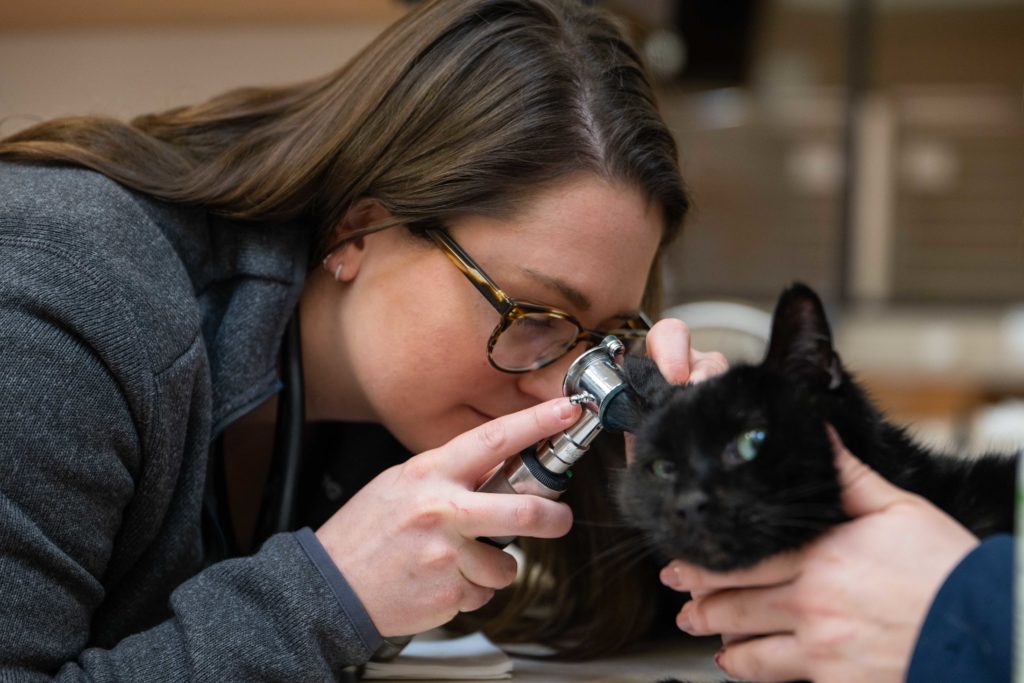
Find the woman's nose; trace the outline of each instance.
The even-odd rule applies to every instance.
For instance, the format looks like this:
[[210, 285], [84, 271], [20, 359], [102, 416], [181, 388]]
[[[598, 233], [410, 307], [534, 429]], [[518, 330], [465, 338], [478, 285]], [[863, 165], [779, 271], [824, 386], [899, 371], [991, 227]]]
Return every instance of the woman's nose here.
[[572, 362], [585, 351], [585, 344], [579, 344], [556, 361], [540, 369], [524, 373], [518, 376], [518, 383], [520, 391], [540, 401], [544, 401], [562, 396], [562, 387], [565, 376]]

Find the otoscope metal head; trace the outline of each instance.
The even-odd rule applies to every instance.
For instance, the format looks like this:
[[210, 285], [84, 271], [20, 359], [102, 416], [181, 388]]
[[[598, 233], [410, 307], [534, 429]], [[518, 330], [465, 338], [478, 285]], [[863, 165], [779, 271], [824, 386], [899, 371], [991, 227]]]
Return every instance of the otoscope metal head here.
[[618, 396], [622, 392], [630, 389], [622, 373], [620, 363], [626, 349], [621, 341], [613, 335], [609, 335], [598, 345], [582, 354], [569, 368], [563, 383], [563, 395], [575, 398], [583, 393], [593, 398], [583, 404], [596, 414], [603, 429], [611, 431], [622, 431], [620, 415], [626, 403], [632, 404], [629, 395]]
[[[607, 335], [601, 343], [583, 353], [570, 366], [563, 381], [563, 394], [569, 396], [586, 391], [589, 386], [595, 385], [594, 377], [588, 375], [594, 365], [608, 366], [614, 366], [619, 358], [624, 354], [625, 348], [621, 341], [613, 335]], [[599, 398], [600, 394], [594, 394]]]

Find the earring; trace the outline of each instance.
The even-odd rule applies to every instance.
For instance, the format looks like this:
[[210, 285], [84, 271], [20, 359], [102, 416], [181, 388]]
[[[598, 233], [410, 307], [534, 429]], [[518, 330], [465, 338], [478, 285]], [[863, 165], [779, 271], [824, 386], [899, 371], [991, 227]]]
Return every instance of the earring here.
[[[336, 281], [341, 281], [341, 276], [343, 268], [343, 263], [339, 262], [335, 268], [333, 272], [333, 276]], [[322, 260], [322, 266], [326, 272], [331, 272], [330, 267], [328, 262], [334, 254], [329, 254]]]

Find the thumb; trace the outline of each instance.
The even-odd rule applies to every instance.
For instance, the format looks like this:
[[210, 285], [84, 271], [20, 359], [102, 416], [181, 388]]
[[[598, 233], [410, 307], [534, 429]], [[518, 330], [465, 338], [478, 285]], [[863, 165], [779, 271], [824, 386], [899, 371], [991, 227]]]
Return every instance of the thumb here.
[[908, 493], [892, 484], [848, 451], [832, 426], [826, 425], [835, 457], [835, 463], [839, 477], [841, 502], [846, 513], [852, 517], [857, 517], [884, 510], [895, 503], [906, 499]]
[[665, 318], [655, 323], [649, 331], [645, 343], [649, 357], [654, 361], [662, 375], [669, 384], [683, 384], [689, 380], [692, 368], [690, 366], [690, 334], [688, 326], [681, 320], [674, 318]]

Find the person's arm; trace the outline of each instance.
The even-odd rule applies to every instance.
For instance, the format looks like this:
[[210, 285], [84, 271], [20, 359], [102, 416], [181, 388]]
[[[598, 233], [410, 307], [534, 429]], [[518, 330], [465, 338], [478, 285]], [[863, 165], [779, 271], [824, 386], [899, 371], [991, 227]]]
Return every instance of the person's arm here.
[[1007, 535], [998, 535], [985, 540], [961, 561], [940, 588], [926, 616], [911, 659], [907, 677], [907, 683], [934, 683], [940, 681], [972, 681], [981, 682], [1011, 681], [1013, 604], [1014, 539]]
[[[12, 276], [0, 279], [0, 519], [0, 680], [156, 681], [161, 680], [330, 680], [343, 665], [367, 660], [375, 646], [358, 627], [359, 615], [347, 614], [336, 592], [336, 580], [308, 555], [319, 546], [291, 533], [274, 537], [256, 555], [211, 566], [180, 586], [170, 599], [171, 617], [157, 626], [100, 647], [92, 647], [96, 617], [101, 613], [109, 621], [108, 591], [116, 586], [114, 571], [129, 572], [134, 564], [123, 555], [144, 552], [154, 539], [132, 537], [139, 529], [123, 526], [128, 515], [163, 515], [161, 508], [133, 509], [147, 492], [139, 490], [145, 467], [181, 468], [181, 462], [147, 462], [143, 455], [147, 420], [161, 420], [140, 397], [139, 387], [154, 381], [141, 351], [132, 359], [132, 328], [122, 340], [109, 338], [116, 326], [83, 322], [119, 311], [118, 301], [87, 272], [55, 257], [45, 261], [16, 248], [5, 248], [0, 273]], [[75, 301], [34, 295], [60, 277], [74, 278]], [[183, 504], [179, 498], [166, 500], [168, 506]]]

